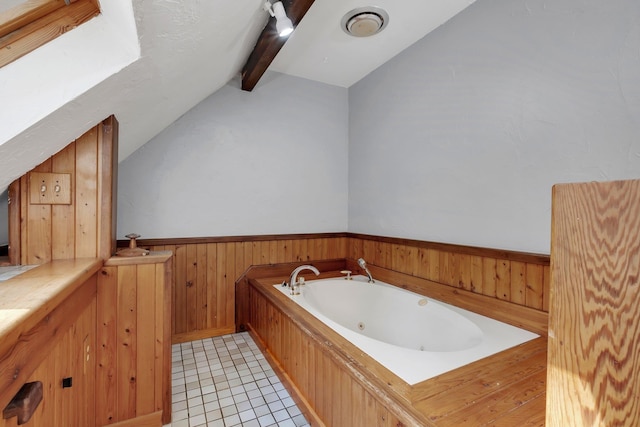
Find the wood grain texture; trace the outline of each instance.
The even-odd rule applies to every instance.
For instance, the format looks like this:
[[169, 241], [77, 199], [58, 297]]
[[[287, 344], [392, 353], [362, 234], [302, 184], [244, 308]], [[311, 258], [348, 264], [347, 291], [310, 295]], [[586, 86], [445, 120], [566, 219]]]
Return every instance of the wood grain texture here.
[[549, 264], [549, 258], [542, 255], [429, 242], [354, 234], [350, 234], [347, 252], [352, 259], [363, 257], [367, 260], [367, 264], [440, 283], [453, 288], [457, 288], [544, 311], [548, 305], [548, 283], [544, 282], [544, 270]]
[[[115, 205], [113, 180], [115, 174], [113, 158], [116, 149], [117, 139], [112, 130], [118, 126], [115, 118], [111, 117], [90, 130], [56, 154], [13, 183], [12, 188], [19, 191], [15, 196], [15, 203], [10, 204], [10, 242], [12, 259], [19, 258], [20, 264], [43, 264], [51, 260], [96, 257], [107, 259], [116, 245], [115, 232]], [[30, 204], [29, 181], [32, 174], [37, 172], [65, 173], [71, 175], [71, 205]]]
[[171, 415], [171, 330], [171, 304], [170, 295], [172, 272], [171, 268], [172, 256], [170, 252], [152, 253], [147, 256], [132, 258], [114, 257], [108, 260], [102, 269], [99, 280], [97, 325], [98, 359], [98, 386], [104, 399], [98, 399], [96, 405], [96, 417], [98, 426], [114, 424], [158, 413], [164, 422], [168, 423]]
[[27, 0], [18, 4], [11, 8], [0, 13], [0, 37], [3, 37], [19, 28], [23, 27], [60, 8], [65, 6], [64, 0]]
[[74, 205], [77, 213], [75, 225], [75, 253], [77, 257], [97, 256], [97, 233], [98, 197], [97, 193], [98, 137], [99, 129], [95, 126], [77, 139], [76, 143], [75, 200]]
[[584, 425], [637, 426], [640, 422], [640, 408], [637, 404], [637, 397], [640, 393], [640, 249], [640, 180], [558, 185], [553, 188], [551, 291], [548, 388], [546, 421], [548, 426]]
[[[52, 258], [61, 259], [69, 259], [75, 257], [75, 246], [73, 242], [76, 234], [68, 232], [74, 228], [75, 220], [75, 203], [67, 205], [58, 205], [52, 206], [52, 232], [53, 236], [51, 249], [52, 253]], [[75, 189], [74, 175], [76, 163], [75, 143], [70, 144], [52, 158], [52, 170], [58, 173], [67, 173], [71, 174], [71, 189]], [[73, 198], [75, 192], [71, 191], [71, 197]]]
[[156, 412], [151, 414], [139, 416], [131, 419], [112, 424], [112, 427], [160, 427], [165, 424], [162, 421], [162, 412]]
[[21, 247], [22, 243], [21, 238], [21, 207], [21, 191], [20, 184], [22, 180], [18, 179], [9, 185], [8, 190], [8, 198], [9, 202], [8, 211], [8, 235], [10, 244], [9, 249], [9, 263], [12, 265], [16, 265], [20, 264]]
[[6, 281], [0, 282], [0, 355], [17, 341], [19, 336], [27, 331], [48, 315], [92, 276], [99, 270], [101, 261], [97, 259], [77, 259], [56, 261], [34, 268]]
[[[532, 425], [541, 426], [540, 419], [544, 419], [546, 364], [546, 338], [540, 338], [415, 385], [400, 384], [400, 380], [321, 322], [306, 313], [269, 284], [279, 281], [279, 275], [262, 281], [249, 279], [249, 329], [258, 343], [265, 348], [287, 388], [296, 395], [306, 414], [318, 420], [317, 425], [338, 426], [447, 426]], [[255, 275], [261, 274], [268, 267], [258, 267]]]
[[[445, 290], [458, 289], [543, 311], [548, 308], [549, 266], [549, 258], [541, 255], [374, 236], [345, 233], [326, 233], [321, 234], [211, 237], [172, 239], [140, 239], [137, 244], [152, 250], [174, 250], [174, 312], [172, 316], [173, 339], [176, 343], [226, 333], [235, 329], [235, 281], [251, 266], [284, 263], [295, 261], [328, 260], [342, 258], [366, 258], [367, 264], [448, 286]], [[129, 241], [119, 241], [117, 246], [126, 246]], [[512, 276], [512, 263], [517, 270]], [[358, 274], [359, 268], [354, 266], [352, 270]]]
[[[271, 264], [296, 260], [319, 259], [314, 257], [338, 258], [346, 254], [347, 239], [340, 236], [315, 238], [299, 240], [295, 239], [257, 240], [223, 241], [208, 243], [199, 238], [192, 243], [181, 243], [174, 246], [168, 245], [145, 246], [154, 251], [174, 248], [173, 309], [172, 320], [173, 342], [177, 343], [229, 333], [236, 330], [235, 317], [236, 304], [235, 291], [235, 282], [249, 267], [256, 264]], [[139, 245], [145, 245], [144, 239]]]
[[[94, 407], [95, 385], [95, 360], [93, 356], [95, 335], [95, 298], [85, 305], [79, 316], [71, 326], [60, 332], [61, 335], [50, 350], [45, 353], [46, 357], [32, 374], [28, 381], [42, 381], [44, 389], [43, 401], [36, 410], [33, 416], [26, 425], [37, 427], [54, 426], [84, 426], [91, 427], [95, 426]], [[16, 427], [16, 418], [6, 420], [0, 420], [0, 427]], [[62, 378], [73, 377], [73, 388], [62, 388], [61, 384]], [[85, 351], [88, 346], [89, 352]]]
[[[64, 6], [64, 0], [54, 0], [46, 3], [30, 11], [14, 16], [0, 15], [0, 63], [0, 67], [10, 63], [70, 30], [98, 15], [100, 11], [95, 1], [91, 0], [75, 0], [68, 6]], [[61, 5], [64, 7], [48, 7], [49, 4]]]
[[96, 405], [96, 425], [105, 425], [113, 423], [118, 419], [117, 412], [117, 342], [117, 314], [115, 309], [118, 300], [117, 277], [117, 267], [103, 267], [98, 277], [97, 306], [97, 321], [96, 325], [97, 337], [97, 348], [96, 355], [97, 361], [96, 386], [101, 392], [101, 398]]
[[97, 256], [105, 260], [116, 253], [116, 238], [117, 202], [118, 154], [119, 122], [113, 115], [104, 120], [98, 127], [97, 152], [98, 159], [97, 164], [97, 200], [99, 214], [97, 218]]
[[[45, 401], [39, 406], [29, 424], [34, 425], [56, 425], [93, 425], [94, 415], [93, 398], [95, 387], [95, 328], [96, 269], [89, 276], [72, 274], [65, 277], [63, 269], [57, 271], [57, 278], [49, 280], [49, 288], [56, 282], [60, 285], [54, 294], [47, 292], [46, 277], [56, 276], [53, 272], [62, 265], [70, 262], [56, 262], [54, 267], [48, 264], [40, 267], [27, 277], [17, 277], [2, 283], [21, 293], [32, 306], [29, 310], [33, 316], [22, 317], [20, 324], [6, 323], [11, 326], [0, 340], [0, 407], [4, 407], [25, 382], [43, 381]], [[60, 385], [61, 378], [74, 376], [77, 387], [63, 390]], [[14, 298], [2, 300], [4, 304], [12, 304], [13, 308], [22, 306], [28, 308], [27, 304], [20, 305]], [[5, 424], [0, 420], [0, 426], [11, 425], [11, 419]], [[38, 287], [44, 291], [38, 299]], [[9, 310], [0, 308], [0, 313], [6, 314]], [[29, 287], [29, 280], [33, 281], [33, 287]], [[28, 289], [34, 289], [31, 294]]]

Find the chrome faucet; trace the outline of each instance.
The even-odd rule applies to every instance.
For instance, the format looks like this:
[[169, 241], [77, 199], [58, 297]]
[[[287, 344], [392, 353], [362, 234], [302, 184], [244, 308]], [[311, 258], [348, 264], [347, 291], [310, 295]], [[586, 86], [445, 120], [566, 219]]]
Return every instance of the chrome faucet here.
[[357, 262], [358, 262], [358, 264], [364, 271], [368, 277], [368, 282], [371, 283], [375, 283], [375, 281], [372, 276], [366, 265], [366, 263], [364, 259], [363, 258], [359, 258]]
[[311, 265], [301, 265], [294, 269], [289, 278], [288, 284], [291, 290], [291, 293], [293, 296], [295, 287], [298, 285], [298, 281], [297, 277], [300, 272], [304, 270], [309, 270], [315, 273], [316, 276], [320, 274], [319, 270], [315, 267]]

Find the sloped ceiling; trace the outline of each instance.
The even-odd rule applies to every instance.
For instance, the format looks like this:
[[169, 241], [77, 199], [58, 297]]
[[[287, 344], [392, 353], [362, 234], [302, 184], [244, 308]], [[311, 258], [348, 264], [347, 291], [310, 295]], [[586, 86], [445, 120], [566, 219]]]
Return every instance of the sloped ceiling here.
[[[246, 0], [239, 2], [223, 0], [112, 0], [102, 3], [102, 15], [0, 70], [0, 99], [4, 108], [0, 120], [0, 191], [15, 179], [61, 149], [107, 116], [115, 114], [120, 123], [119, 158], [124, 159], [187, 111], [238, 75], [270, 17], [263, 9], [263, 0]], [[276, 58], [270, 69], [334, 85], [348, 87], [469, 5], [473, 0], [378, 0], [376, 6], [385, 8], [390, 16], [389, 26], [382, 33], [366, 39], [349, 37], [340, 28], [340, 20], [347, 11], [365, 5], [356, 0], [316, 0]]]

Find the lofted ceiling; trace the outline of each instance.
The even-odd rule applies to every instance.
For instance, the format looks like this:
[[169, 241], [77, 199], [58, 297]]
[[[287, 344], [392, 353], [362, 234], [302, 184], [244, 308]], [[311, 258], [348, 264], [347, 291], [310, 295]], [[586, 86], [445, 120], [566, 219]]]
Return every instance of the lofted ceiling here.
[[[265, 41], [264, 29], [270, 17], [263, 9], [263, 0], [228, 1], [224, 0], [112, 0], [103, 3], [102, 15], [18, 60], [0, 69], [0, 97], [3, 105], [12, 105], [0, 117], [0, 192], [12, 181], [64, 147], [69, 142], [109, 115], [114, 113], [120, 122], [119, 155], [121, 161], [198, 103], [239, 75], [259, 39]], [[471, 4], [474, 0], [376, 0], [374, 4], [361, 0], [284, 0], [285, 8], [295, 8], [297, 3], [306, 3], [308, 10], [292, 35], [285, 41], [271, 37], [265, 42], [280, 44], [266, 64], [270, 70], [347, 88]], [[369, 5], [381, 7], [389, 13], [389, 23], [382, 33], [367, 38], [355, 38], [344, 33], [339, 25], [343, 16], [348, 10]]]

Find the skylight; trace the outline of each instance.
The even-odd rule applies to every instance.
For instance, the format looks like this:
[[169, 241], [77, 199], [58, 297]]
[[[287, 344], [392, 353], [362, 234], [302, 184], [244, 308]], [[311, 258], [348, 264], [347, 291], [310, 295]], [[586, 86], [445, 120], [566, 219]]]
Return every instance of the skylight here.
[[9, 63], [34, 50], [64, 33], [87, 21], [100, 13], [99, 5], [97, 0], [3, 0], [0, 6], [0, 67]]

